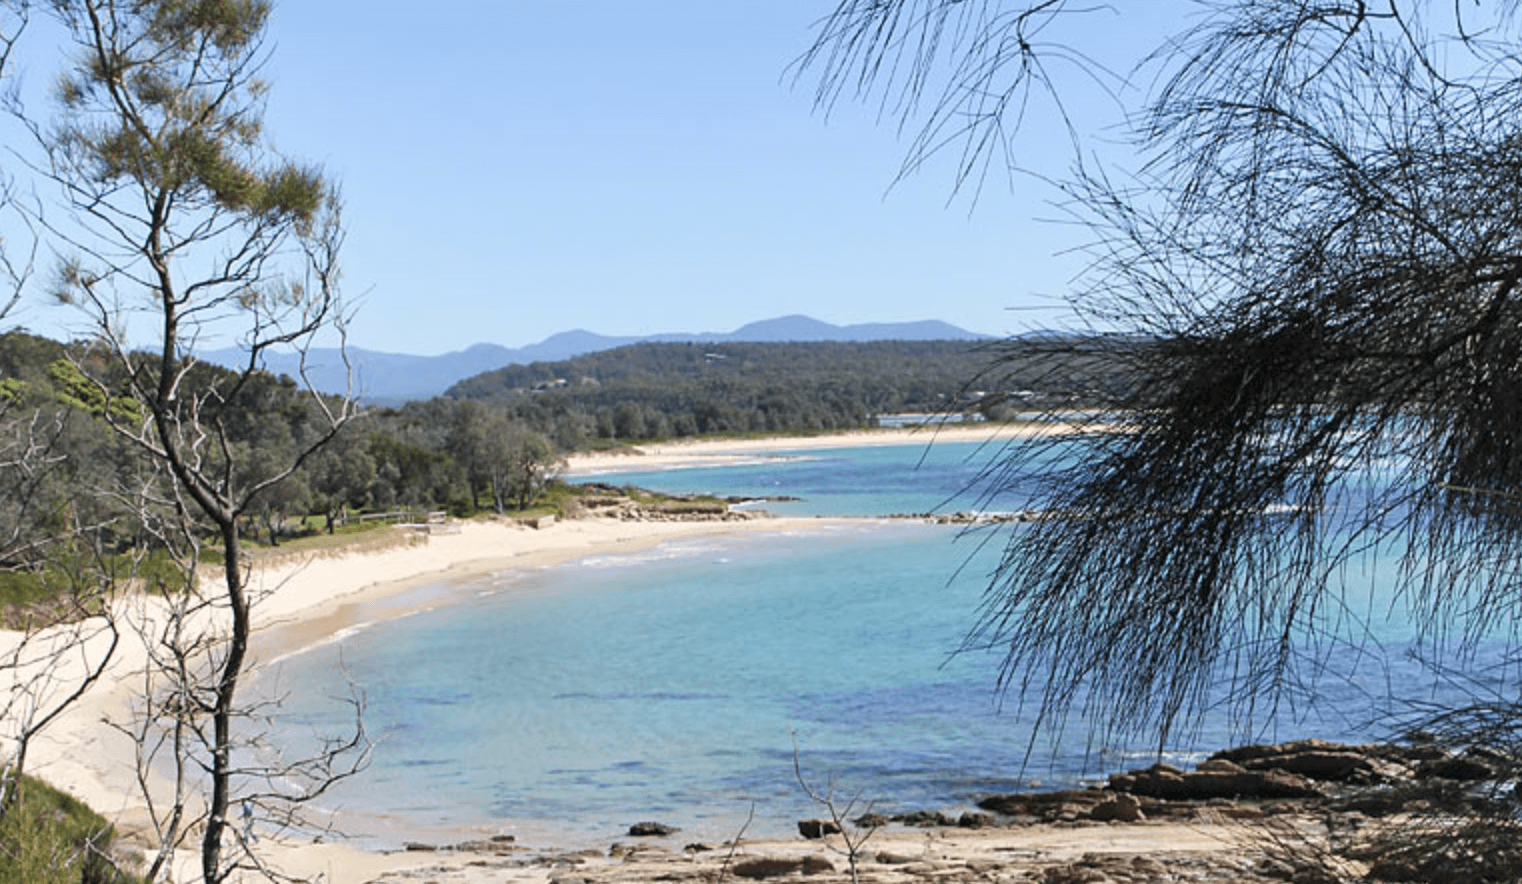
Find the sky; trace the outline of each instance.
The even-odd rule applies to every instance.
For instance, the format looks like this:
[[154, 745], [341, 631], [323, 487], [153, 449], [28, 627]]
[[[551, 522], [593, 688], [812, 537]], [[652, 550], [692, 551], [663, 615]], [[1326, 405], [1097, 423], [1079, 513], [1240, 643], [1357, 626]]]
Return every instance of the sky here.
[[[269, 30], [267, 133], [282, 154], [318, 163], [341, 184], [345, 205], [344, 292], [357, 311], [348, 342], [372, 350], [434, 355], [485, 342], [518, 347], [573, 328], [611, 335], [730, 331], [748, 322], [799, 312], [835, 324], [940, 319], [976, 332], [1001, 335], [1072, 323], [1062, 298], [1082, 261], [1069, 251], [1083, 239], [1050, 204], [1056, 194], [1033, 178], [994, 173], [976, 200], [954, 197], [954, 154], [898, 181], [910, 141], [874, 104], [843, 102], [827, 113], [815, 105], [815, 74], [795, 78], [791, 65], [810, 45], [833, 0], [438, 0], [428, 3], [286, 0], [278, 3]], [[1059, 128], [1027, 127], [1025, 159], [1042, 172], [1061, 173], [1069, 148]], [[60, 321], [47, 307], [31, 306], [18, 319], [41, 334]], [[47, 75], [34, 60], [24, 76]]]

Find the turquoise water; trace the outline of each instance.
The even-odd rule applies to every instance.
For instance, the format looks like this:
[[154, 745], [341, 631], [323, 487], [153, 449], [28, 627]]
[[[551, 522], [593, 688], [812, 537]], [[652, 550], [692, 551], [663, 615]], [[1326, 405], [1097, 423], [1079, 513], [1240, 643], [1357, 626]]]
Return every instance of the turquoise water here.
[[874, 516], [982, 509], [1015, 509], [1020, 501], [1011, 495], [985, 502], [976, 488], [970, 485], [1002, 448], [1002, 444], [926, 443], [914, 445], [784, 451], [741, 465], [602, 474], [584, 479], [618, 485], [628, 484], [673, 493], [706, 493], [757, 498], [796, 496], [799, 500], [765, 502], [764, 509], [784, 516]]
[[[1069, 787], [1157, 754], [1086, 741], [1091, 722], [1074, 722], [1065, 740], [1032, 742], [1029, 713], [995, 693], [996, 659], [982, 654], [956, 655], [1001, 550], [985, 536], [916, 521], [829, 525], [803, 532], [687, 540], [633, 555], [594, 557], [559, 567], [501, 574], [419, 591], [433, 608], [403, 619], [376, 623], [284, 662], [281, 683], [302, 686], [286, 701], [294, 735], [337, 725], [330, 697], [345, 693], [344, 672], [367, 694], [369, 729], [382, 737], [369, 770], [337, 791], [327, 803], [372, 821], [346, 827], [393, 845], [403, 833], [512, 833], [535, 844], [604, 844], [638, 820], [654, 819], [682, 827], [692, 838], [733, 836], [754, 806], [750, 834], [786, 835], [798, 818], [818, 815], [795, 781], [794, 748], [809, 779], [884, 810], [968, 807], [979, 794], [1027, 786]], [[868, 515], [970, 508], [973, 497], [958, 494], [992, 454], [971, 444], [813, 451], [744, 466], [596, 477], [666, 490], [803, 497], [779, 510], [808, 514]], [[1346, 678], [1326, 680], [1309, 703], [1251, 726], [1216, 721], [1169, 751], [1176, 761], [1246, 739], [1355, 738], [1390, 683], [1411, 684], [1414, 664], [1390, 653], [1410, 630], [1398, 622], [1382, 625], [1380, 658], [1344, 649]], [[995, 508], [1020, 506], [1012, 498], [990, 502]]]

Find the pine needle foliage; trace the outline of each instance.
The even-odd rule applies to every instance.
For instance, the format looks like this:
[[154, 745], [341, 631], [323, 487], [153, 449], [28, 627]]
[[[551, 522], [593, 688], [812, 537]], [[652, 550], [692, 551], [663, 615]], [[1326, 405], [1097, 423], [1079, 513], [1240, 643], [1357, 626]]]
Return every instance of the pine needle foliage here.
[[[1377, 615], [1345, 580], [1377, 553], [1399, 559], [1396, 596], [1420, 628], [1422, 645], [1463, 656], [1499, 633], [1515, 642], [1522, 592], [1522, 38], [1512, 6], [1395, 0], [1234, 0], [1187, 4], [1191, 16], [1125, 82], [1155, 84], [1124, 122], [1141, 162], [1128, 170], [1081, 155], [1060, 184], [1074, 218], [1090, 232], [1089, 267], [1073, 289], [1073, 310], [1108, 339], [1127, 380], [1092, 392], [1088, 438], [1049, 437], [1016, 449], [989, 474], [993, 486], [1036, 486], [1030, 506], [1046, 516], [1013, 532], [968, 647], [1003, 651], [1003, 686], [1037, 705], [1048, 724], [1080, 711], [1096, 728], [1167, 739], [1205, 714], [1232, 714], [1242, 733], [1313, 681], [1333, 644], [1369, 642], [1365, 617]], [[950, 147], [960, 168], [959, 186], [976, 186], [989, 163], [1020, 158], [1020, 119], [1031, 101], [1046, 100], [1067, 118], [1057, 60], [1099, 79], [1109, 73], [1084, 52], [1082, 25], [1096, 15], [1148, 14], [1149, 3], [1103, 5], [1009, 0], [844, 0], [803, 63], [821, 71], [821, 103], [846, 95], [881, 95], [885, 107], [925, 126], [909, 165]]]

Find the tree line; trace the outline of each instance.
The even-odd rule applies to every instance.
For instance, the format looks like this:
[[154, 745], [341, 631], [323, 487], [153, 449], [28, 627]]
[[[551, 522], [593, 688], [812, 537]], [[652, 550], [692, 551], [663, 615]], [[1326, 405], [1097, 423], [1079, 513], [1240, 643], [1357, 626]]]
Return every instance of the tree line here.
[[565, 449], [574, 449], [602, 440], [631, 440], [724, 434], [799, 433], [872, 427], [882, 415], [905, 413], [973, 415], [1002, 421], [1029, 409], [1080, 405], [1117, 379], [1115, 348], [1084, 337], [1048, 336], [1002, 344], [997, 357], [988, 344], [963, 341], [911, 341], [752, 343], [644, 343], [584, 355], [570, 360], [510, 366], [461, 381], [445, 393], [446, 398], [497, 404]]
[[[458, 515], [531, 508], [566, 453], [590, 447], [662, 438], [723, 434], [807, 432], [871, 427], [883, 413], [969, 413], [1000, 420], [1054, 402], [1082, 403], [1095, 386], [1107, 382], [1101, 364], [1076, 339], [1027, 345], [992, 373], [986, 349], [963, 342], [639, 344], [559, 362], [509, 366], [462, 382], [442, 397], [362, 413], [346, 423], [322, 446], [302, 458], [297, 455], [327, 431], [321, 402], [290, 377], [195, 363], [182, 382], [186, 391], [235, 390], [223, 397], [221, 422], [229, 447], [208, 455], [242, 479], [299, 458], [290, 476], [256, 494], [243, 518], [249, 534], [271, 545], [306, 526], [303, 516], [320, 516], [321, 530], [334, 531], [352, 514], [402, 510], [448, 510]], [[26, 414], [33, 448], [47, 453], [47, 465], [0, 501], [5, 530], [39, 539], [11, 549], [11, 566], [42, 560], [49, 538], [65, 537], [60, 518], [107, 526], [108, 545], [126, 549], [134, 537], [111, 510], [112, 495], [80, 495], [79, 489], [114, 488], [129, 482], [135, 455], [107, 418], [136, 424], [144, 419], [141, 402], [125, 394], [131, 372], [88, 343], [61, 343], [19, 331], [0, 334], [0, 399], [13, 416]]]
[[[294, 516], [321, 515], [329, 532], [350, 512], [446, 508], [465, 514], [488, 508], [501, 512], [531, 506], [560, 454], [544, 436], [501, 409], [473, 401], [440, 399], [362, 415], [305, 458], [286, 480], [257, 494], [245, 524], [273, 545], [294, 529]], [[97, 348], [85, 343], [66, 344], [14, 330], [0, 335], [0, 403], [12, 434], [7, 441], [13, 457], [27, 456], [34, 467], [27, 471], [0, 471], [10, 493], [0, 499], [0, 530], [28, 542], [9, 545], [7, 566], [35, 565], [46, 558], [49, 544], [68, 537], [63, 521], [103, 526], [109, 548], [126, 549], [134, 539], [111, 493], [91, 494], [81, 490], [117, 488], [133, 482], [134, 451], [109, 425], [108, 418], [140, 423], [144, 410], [136, 399], [110, 391], [125, 388], [128, 372], [109, 365]], [[186, 394], [218, 389], [236, 390], [223, 401], [228, 448], [207, 453], [214, 466], [243, 477], [293, 459], [325, 431], [320, 405], [292, 378], [254, 371], [247, 376], [207, 363], [196, 363], [182, 381]]]

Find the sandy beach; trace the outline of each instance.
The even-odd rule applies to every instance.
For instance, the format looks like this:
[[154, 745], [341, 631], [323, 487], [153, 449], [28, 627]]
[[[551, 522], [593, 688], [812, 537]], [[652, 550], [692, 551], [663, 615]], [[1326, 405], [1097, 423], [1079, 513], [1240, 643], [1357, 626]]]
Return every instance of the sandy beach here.
[[[633, 521], [584, 519], [531, 528], [508, 520], [467, 522], [436, 533], [410, 535], [379, 551], [290, 555], [255, 564], [251, 579], [257, 602], [254, 676], [286, 652], [319, 641], [357, 622], [406, 613], [401, 599], [408, 590], [486, 573], [544, 567], [611, 552], [631, 552], [680, 538], [719, 533], [810, 530], [831, 521], [816, 519], [757, 519], [746, 521]], [[554, 845], [496, 845], [486, 849], [366, 853], [340, 843], [263, 843], [264, 855], [285, 873], [335, 884], [414, 881], [463, 882], [564, 880], [568, 868], [586, 881], [715, 875], [739, 857], [824, 855], [844, 875], [843, 846], [803, 840], [747, 843], [736, 849], [692, 850], [679, 836], [641, 841], [639, 850], [557, 855]], [[105, 677], [55, 721], [32, 743], [27, 770], [87, 802], [141, 842], [147, 817], [136, 779], [134, 741], [112, 726], [128, 723], [149, 651], [136, 633], [126, 632]], [[975, 865], [1068, 862], [1093, 852], [1124, 856], [1213, 854], [1241, 835], [1240, 826], [1140, 823], [1045, 831], [1040, 827], [988, 830], [883, 830], [873, 837], [873, 852], [889, 858], [874, 880], [894, 881], [917, 863]], [[578, 456], [571, 461], [571, 475], [586, 476], [613, 469], [652, 469], [721, 462], [715, 459], [764, 456], [775, 451], [867, 444], [927, 444], [937, 439], [996, 443], [1010, 437], [1008, 431], [981, 427], [912, 432], [892, 431], [796, 439], [664, 444], [625, 454]], [[105, 638], [99, 635], [77, 652], [49, 663], [55, 691], [65, 689], [90, 660], [103, 653]], [[124, 601], [117, 614], [125, 622], [151, 622], [162, 613], [153, 602], [139, 598]], [[194, 880], [194, 858], [186, 852], [174, 881]], [[16, 647], [20, 635], [0, 632], [0, 655]], [[25, 680], [27, 669], [10, 668], [11, 678]]]
[[777, 457], [780, 452], [803, 452], [833, 448], [894, 445], [903, 446], [929, 446], [939, 443], [977, 443], [989, 445], [991, 451], [1006, 443], [1035, 435], [1068, 432], [1070, 428], [1057, 425], [1037, 425], [948, 424], [921, 428], [866, 430], [810, 436], [714, 440], [682, 440], [634, 446], [613, 451], [577, 453], [569, 457], [566, 475], [573, 478], [589, 478], [611, 472], [635, 472], [737, 464]]
[[[385, 603], [416, 587], [506, 570], [546, 567], [597, 554], [634, 552], [675, 539], [706, 534], [811, 529], [825, 523], [816, 519], [761, 519], [745, 521], [631, 522], [606, 519], [560, 521], [535, 530], [509, 520], [468, 522], [449, 526], [449, 532], [412, 535], [382, 551], [288, 556], [254, 566], [249, 586], [256, 597], [253, 677], [285, 653], [377, 616], [401, 616], [408, 609]], [[128, 723], [148, 652], [137, 632], [125, 630], [106, 676], [56, 720], [31, 744], [27, 771], [80, 798], [130, 833], [142, 832], [148, 819], [137, 785], [133, 741], [111, 725]], [[319, 856], [334, 869], [329, 881], [368, 881], [375, 869], [416, 858], [402, 856], [376, 866], [378, 858], [331, 845], [306, 846], [288, 858], [289, 845], [278, 846], [281, 862], [305, 868]], [[77, 681], [79, 674], [105, 651], [106, 637], [98, 633], [81, 650], [50, 662], [54, 694]], [[155, 602], [139, 598], [123, 601], [116, 615], [122, 623], [154, 622], [163, 613]], [[0, 633], [0, 655], [8, 656], [21, 640], [17, 633]], [[20, 682], [35, 674], [25, 669], [7, 669], [7, 674]], [[337, 873], [348, 868], [367, 870], [356, 876]], [[337, 863], [324, 859], [336, 851], [345, 858]]]

